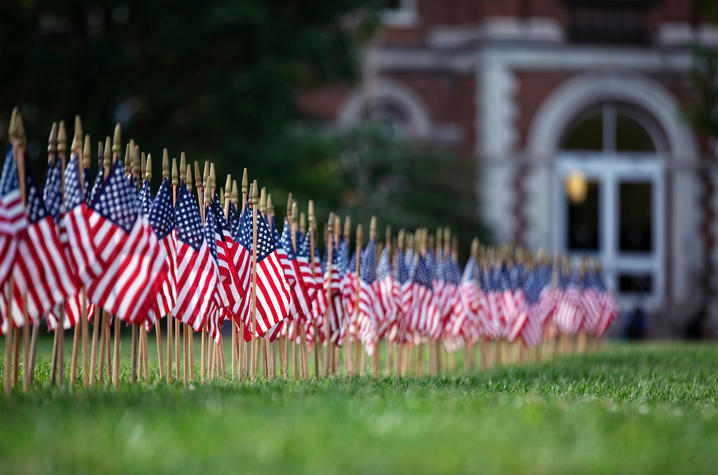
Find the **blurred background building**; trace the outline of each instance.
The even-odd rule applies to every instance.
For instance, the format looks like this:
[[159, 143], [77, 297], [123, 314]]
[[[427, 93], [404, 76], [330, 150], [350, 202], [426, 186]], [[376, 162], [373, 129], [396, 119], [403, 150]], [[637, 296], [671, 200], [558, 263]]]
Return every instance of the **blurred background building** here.
[[476, 211], [497, 242], [544, 249], [574, 257], [600, 257], [609, 284], [618, 292], [624, 312], [640, 309], [650, 314], [649, 332], [654, 335], [698, 334], [711, 327], [716, 262], [715, 179], [714, 144], [693, 130], [684, 116], [691, 94], [696, 45], [718, 46], [718, 29], [706, 21], [695, 2], [683, 0], [515, 0], [493, 1], [449, 0], [395, 0], [386, 2], [382, 15], [383, 25], [363, 55], [363, 79], [355, 88], [342, 85], [304, 91], [300, 99], [305, 112], [347, 127], [371, 118], [389, 123], [412, 141], [426, 147], [451, 150], [478, 166], [475, 183]]

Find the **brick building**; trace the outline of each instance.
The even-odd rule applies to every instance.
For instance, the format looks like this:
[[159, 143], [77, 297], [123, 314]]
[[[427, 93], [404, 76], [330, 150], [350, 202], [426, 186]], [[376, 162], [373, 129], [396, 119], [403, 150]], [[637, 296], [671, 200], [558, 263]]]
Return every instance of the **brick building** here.
[[[388, 3], [383, 26], [364, 58], [364, 80], [358, 88], [339, 86], [303, 93], [302, 104], [309, 113], [346, 127], [376, 113], [393, 122], [412, 140], [432, 146], [452, 149], [467, 160], [477, 160], [477, 212], [499, 241], [574, 255], [601, 257], [609, 282], [618, 293], [624, 310], [639, 306], [654, 314], [654, 334], [679, 333], [696, 314], [709, 315], [713, 274], [716, 262], [713, 183], [715, 172], [712, 147], [690, 129], [680, 115], [690, 93], [689, 73], [694, 64], [693, 47], [697, 43], [718, 45], [718, 29], [702, 20], [693, 2], [685, 0], [399, 0]], [[569, 180], [578, 190], [568, 194]]]

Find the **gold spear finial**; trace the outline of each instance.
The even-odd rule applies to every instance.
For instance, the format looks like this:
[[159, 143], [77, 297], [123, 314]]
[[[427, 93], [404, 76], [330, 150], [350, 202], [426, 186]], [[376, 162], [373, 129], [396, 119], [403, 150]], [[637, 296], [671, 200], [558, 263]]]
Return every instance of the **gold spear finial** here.
[[[187, 164], [186, 161], [186, 156], [185, 152], [181, 152], [180, 156], [179, 171], [180, 174], [184, 173], [186, 169]], [[180, 182], [183, 178], [181, 175], [180, 180]]]
[[403, 228], [399, 230], [397, 237], [397, 247], [400, 251], [404, 249], [404, 246], [405, 230]]
[[132, 155], [133, 163], [133, 173], [140, 181], [142, 177], [141, 172], [141, 167], [140, 150], [138, 145], [135, 145]]
[[363, 229], [361, 224], [357, 224], [356, 235], [356, 245], [357, 247], [361, 247], [362, 243], [362, 233]]
[[232, 180], [231, 195], [231, 200], [235, 207], [236, 208], [238, 204], [238, 191], [237, 182], [236, 180]]
[[91, 143], [90, 134], [84, 136], [83, 159], [83, 164], [82, 162], [83, 168], [89, 169], [91, 164], [90, 165], [91, 155]]
[[71, 151], [79, 153], [83, 143], [82, 126], [80, 116], [76, 114], [74, 125], [74, 133], [71, 147]]
[[298, 206], [296, 202], [292, 202], [291, 206], [291, 210], [290, 219], [293, 224], [297, 223], [298, 217]]
[[179, 185], [179, 177], [176, 157], [173, 157], [171, 161], [171, 184], [177, 186], [175, 185]]
[[478, 237], [474, 237], [472, 241], [471, 248], [471, 255], [472, 259], [476, 259], [478, 255], [479, 245], [479, 241]]
[[306, 216], [304, 212], [302, 210], [299, 215], [299, 227], [302, 234], [306, 233]]
[[313, 200], [309, 200], [308, 205], [308, 215], [309, 223], [310, 227], [314, 228], [315, 224], [315, 220], [314, 205]]
[[11, 112], [11, 115], [8, 127], [8, 135], [9, 139], [13, 139], [16, 138], [15, 133], [15, 124], [17, 115], [19, 110], [18, 107], [14, 107]]
[[117, 123], [114, 130], [114, 135], [112, 147], [112, 155], [118, 158], [121, 150], [121, 124]]
[[[57, 151], [59, 155], [64, 155], [67, 150], [67, 135], [64, 120], [61, 120], [59, 123], [57, 139]], [[17, 128], [18, 124], [21, 120], [20, 113], [16, 118], [16, 135], [19, 139], [19, 134], [17, 134]]]
[[453, 236], [451, 242], [452, 256], [453, 260], [458, 258], [458, 236]]
[[443, 237], [445, 249], [448, 249], [450, 244], [451, 234], [449, 227], [447, 226], [448, 227], [444, 227], [443, 233]]
[[228, 195], [231, 195], [232, 181], [231, 174], [227, 174], [227, 175], [224, 188], [226, 194], [224, 198], [220, 201], [224, 207], [225, 203], [225, 198], [226, 198], [231, 197]]
[[126, 145], [126, 147], [124, 160], [125, 168], [125, 173], [126, 175], [130, 175], [131, 171], [131, 150], [132, 142], [131, 142]]
[[247, 194], [249, 189], [249, 184], [248, 179], [247, 168], [244, 168], [243, 171], [241, 186], [241, 190], [242, 194]]
[[377, 221], [375, 216], [372, 216], [370, 222], [370, 239], [374, 239], [376, 236], [376, 223]]
[[287, 202], [286, 215], [288, 218], [291, 217], [292, 212], [293, 208], [293, 196], [291, 192], [289, 192], [288, 195]]
[[333, 238], [334, 227], [333, 229], [334, 223], [334, 216], [333, 212], [330, 211], [327, 226], [327, 235], [329, 239]]
[[267, 207], [266, 205], [267, 213], [273, 215], [274, 215], [274, 208], [273, 204], [272, 197], [271, 193], [268, 193], [267, 196]]
[[202, 176], [202, 183], [206, 184], [208, 182], [206, 181], [209, 176], [209, 162], [205, 160], [204, 163], [203, 171]]
[[[47, 151], [49, 156], [48, 158], [50, 161], [50, 156], [54, 156], [57, 151], [57, 136], [58, 130], [56, 121], [52, 123], [50, 134], [48, 141], [48, 146]], [[14, 130], [12, 133], [14, 134]]]
[[143, 150], [140, 155], [140, 161], [141, 173], [143, 178], [146, 172], [147, 160], [146, 154]]
[[205, 181], [204, 194], [204, 199], [205, 203], [209, 203], [211, 199], [211, 195], [210, 186], [211, 185], [209, 177], [207, 177]]
[[145, 179], [147, 180], [151, 180], [152, 178], [152, 161], [151, 154], [147, 154], [145, 166]]
[[[83, 140], [83, 132], [82, 123], [80, 115], [76, 115], [74, 121], [74, 133], [73, 144], [76, 140], [78, 149], [81, 145]], [[73, 150], [75, 149], [73, 146]]]
[[346, 216], [344, 221], [344, 225], [343, 234], [345, 238], [349, 239], [351, 230], [351, 218], [350, 216]]
[[385, 230], [385, 246], [390, 246], [391, 242], [391, 226], [388, 224], [387, 223]]
[[258, 205], [258, 188], [257, 179], [253, 180], [252, 185], [250, 192], [250, 204], [254, 206]]
[[216, 178], [215, 170], [215, 166], [214, 162], [210, 162], [210, 169], [209, 176], [212, 189], [215, 190], [217, 189]]
[[169, 178], [170, 176], [170, 172], [169, 159], [168, 152], [166, 148], [163, 148], [162, 159], [162, 178]]
[[24, 126], [24, 123], [21, 112], [17, 111], [14, 123], [14, 132], [15, 130], [14, 136], [17, 140], [19, 146], [24, 147], [26, 143], [26, 138]]
[[195, 185], [198, 190], [200, 190], [203, 188], [202, 183], [202, 177], [200, 173], [199, 165], [198, 161], [194, 161], [194, 165]]
[[103, 161], [103, 165], [105, 168], [106, 174], [110, 170], [112, 163], [111, 146], [111, 138], [108, 136], [106, 136], [104, 147]]
[[267, 194], [266, 187], [262, 187], [261, 189], [259, 201], [259, 209], [261, 213], [266, 214]]
[[187, 164], [186, 168], [185, 183], [187, 187], [190, 192], [192, 191], [192, 169], [191, 165]]

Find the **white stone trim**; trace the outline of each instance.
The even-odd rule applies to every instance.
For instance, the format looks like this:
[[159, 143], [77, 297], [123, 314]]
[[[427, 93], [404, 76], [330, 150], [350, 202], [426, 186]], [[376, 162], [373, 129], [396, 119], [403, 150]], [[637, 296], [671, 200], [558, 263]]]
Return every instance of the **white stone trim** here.
[[665, 46], [687, 46], [699, 44], [705, 46], [718, 46], [718, 27], [706, 24], [695, 26], [684, 23], [664, 23], [659, 26], [655, 35], [655, 39], [658, 44]]
[[452, 145], [460, 142], [464, 136], [460, 126], [453, 124], [441, 124], [433, 123], [427, 108], [421, 99], [407, 87], [395, 81], [387, 79], [379, 79], [371, 82], [370, 86], [360, 87], [355, 89], [347, 95], [339, 110], [337, 120], [339, 127], [350, 127], [361, 122], [362, 105], [367, 99], [376, 100], [389, 100], [403, 107], [409, 119], [408, 134], [421, 140], [442, 145]]
[[698, 150], [694, 135], [680, 119], [680, 108], [674, 96], [660, 84], [650, 78], [636, 75], [616, 75], [608, 73], [600, 76], [585, 74], [566, 81], [546, 97], [533, 118], [528, 135], [526, 150], [528, 156], [537, 158], [553, 156], [559, 147], [559, 141], [568, 124], [581, 110], [594, 103], [609, 100], [621, 100], [643, 108], [658, 122], [666, 135], [672, 160], [695, 163], [698, 157]]
[[381, 12], [381, 20], [386, 26], [393, 27], [409, 27], [416, 26], [419, 19], [416, 0], [401, 0], [401, 6], [397, 9], [386, 9]]
[[437, 48], [453, 48], [460, 47], [472, 42], [489, 41], [515, 41], [556, 43], [564, 41], [564, 33], [559, 23], [551, 18], [537, 18], [521, 19], [514, 17], [492, 17], [475, 24], [463, 25], [438, 25], [428, 33], [428, 44]]

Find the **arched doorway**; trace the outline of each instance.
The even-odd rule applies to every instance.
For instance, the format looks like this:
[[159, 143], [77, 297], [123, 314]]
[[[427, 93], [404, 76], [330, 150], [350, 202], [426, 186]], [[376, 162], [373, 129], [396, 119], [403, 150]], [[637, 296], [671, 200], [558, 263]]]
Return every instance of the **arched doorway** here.
[[569, 122], [561, 138], [553, 168], [555, 221], [554, 248], [571, 257], [595, 257], [602, 261], [607, 281], [618, 292], [623, 305], [651, 309], [660, 305], [664, 278], [665, 161], [664, 153], [667, 148], [667, 140], [660, 127], [650, 114], [625, 102], [605, 101], [586, 108]]

